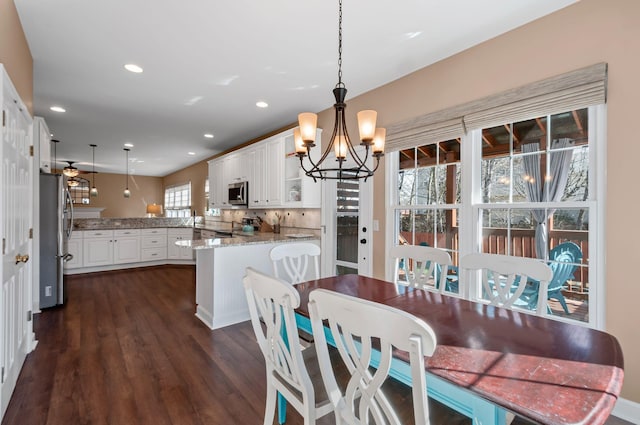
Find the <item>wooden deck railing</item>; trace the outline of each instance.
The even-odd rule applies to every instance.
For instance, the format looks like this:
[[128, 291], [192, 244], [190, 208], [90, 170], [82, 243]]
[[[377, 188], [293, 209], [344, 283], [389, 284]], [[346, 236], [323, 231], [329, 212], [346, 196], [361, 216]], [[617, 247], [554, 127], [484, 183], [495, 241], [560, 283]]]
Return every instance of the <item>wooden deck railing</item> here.
[[[506, 228], [483, 228], [483, 252], [535, 258], [535, 231], [528, 229], [511, 229], [510, 238]], [[562, 242], [571, 241], [579, 246], [583, 254], [582, 265], [575, 270], [573, 282], [567, 290], [571, 292], [586, 293], [588, 289], [588, 261], [589, 257], [588, 244], [588, 231], [581, 231], [553, 230], [549, 232], [551, 250]], [[434, 239], [438, 240], [436, 246], [452, 250], [452, 261], [457, 265], [459, 260], [458, 255], [459, 249], [458, 234], [455, 230], [447, 233], [415, 233], [415, 244], [425, 243], [434, 247]], [[401, 232], [401, 236], [411, 244], [412, 238], [412, 232]]]

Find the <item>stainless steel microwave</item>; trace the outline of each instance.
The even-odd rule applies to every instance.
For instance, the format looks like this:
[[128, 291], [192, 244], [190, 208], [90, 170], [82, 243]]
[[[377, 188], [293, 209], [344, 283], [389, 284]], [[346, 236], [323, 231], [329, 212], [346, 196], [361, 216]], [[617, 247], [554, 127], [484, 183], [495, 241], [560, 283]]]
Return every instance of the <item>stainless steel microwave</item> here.
[[228, 187], [228, 199], [230, 205], [239, 205], [248, 206], [248, 182], [244, 181], [243, 182], [231, 183]]

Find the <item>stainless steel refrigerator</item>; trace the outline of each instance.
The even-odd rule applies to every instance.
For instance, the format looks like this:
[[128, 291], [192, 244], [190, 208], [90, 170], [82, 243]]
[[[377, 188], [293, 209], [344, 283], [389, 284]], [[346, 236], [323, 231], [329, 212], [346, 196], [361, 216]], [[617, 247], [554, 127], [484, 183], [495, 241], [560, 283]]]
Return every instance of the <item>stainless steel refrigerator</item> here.
[[73, 258], [67, 251], [67, 242], [71, 235], [73, 228], [73, 206], [70, 194], [66, 187], [65, 177], [58, 174], [40, 174], [40, 292], [40, 308], [46, 308], [64, 304], [64, 294], [63, 263]]

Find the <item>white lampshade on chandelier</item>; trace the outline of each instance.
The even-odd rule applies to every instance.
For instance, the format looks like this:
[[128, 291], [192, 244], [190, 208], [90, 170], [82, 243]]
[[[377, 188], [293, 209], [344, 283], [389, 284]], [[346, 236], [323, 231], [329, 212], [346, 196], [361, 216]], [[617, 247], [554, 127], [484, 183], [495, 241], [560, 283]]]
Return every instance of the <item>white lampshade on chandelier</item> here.
[[125, 189], [123, 193], [124, 198], [129, 198], [131, 195], [130, 191], [128, 188], [128, 179], [129, 181], [128, 174], [128, 164], [129, 162], [128, 157], [130, 149], [129, 148], [125, 148], [123, 149], [126, 153], [126, 172]]
[[97, 197], [98, 195], [98, 190], [95, 185], [95, 149], [98, 145], [92, 144], [88, 145], [92, 148], [92, 186], [90, 190], [90, 196], [93, 197]]
[[[359, 156], [348, 135], [345, 116], [346, 105], [345, 100], [347, 90], [342, 80], [342, 0], [339, 0], [339, 36], [338, 59], [338, 82], [333, 92], [336, 101], [334, 105], [335, 113], [335, 122], [329, 145], [316, 163], [312, 160], [310, 153], [315, 144], [317, 123], [317, 115], [309, 112], [299, 114], [298, 119], [299, 127], [293, 130], [297, 156], [300, 158], [301, 166], [306, 174], [314, 179], [337, 179], [341, 180], [366, 179], [374, 174], [379, 165], [380, 159], [383, 155], [386, 132], [385, 128], [376, 128], [377, 112], [372, 110], [360, 111], [357, 115], [361, 144], [365, 150], [363, 159]], [[371, 156], [376, 159], [375, 167], [370, 167], [366, 164], [371, 150]], [[326, 163], [328, 156], [333, 152], [337, 166]], [[305, 166], [305, 156], [309, 164]]]

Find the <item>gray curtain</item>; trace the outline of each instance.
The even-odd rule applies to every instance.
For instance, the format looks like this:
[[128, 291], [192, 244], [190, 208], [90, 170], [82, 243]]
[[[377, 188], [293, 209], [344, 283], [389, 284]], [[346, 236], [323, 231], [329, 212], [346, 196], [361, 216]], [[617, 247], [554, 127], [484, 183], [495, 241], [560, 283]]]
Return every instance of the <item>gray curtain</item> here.
[[[560, 200], [567, 183], [572, 154], [572, 150], [556, 151], [551, 150], [550, 157], [549, 177], [545, 182], [540, 169], [540, 153], [523, 156], [523, 162], [525, 186], [525, 191], [527, 198], [530, 202], [554, 202]], [[536, 257], [546, 259], [548, 250], [547, 221], [555, 210], [534, 209], [533, 214], [536, 225], [535, 233]], [[563, 138], [552, 141], [551, 149], [561, 149], [574, 145], [574, 139]], [[522, 145], [523, 153], [539, 152], [540, 143], [529, 143]]]

